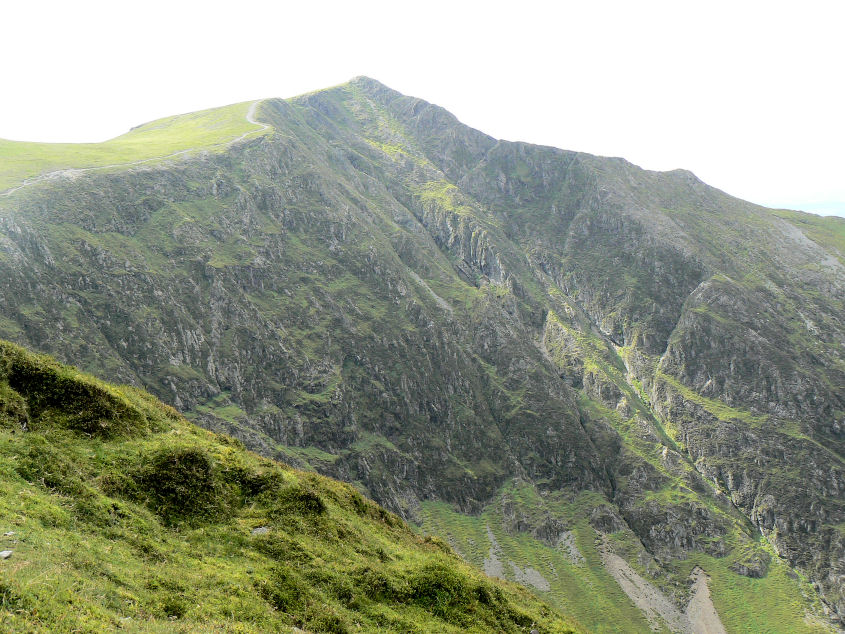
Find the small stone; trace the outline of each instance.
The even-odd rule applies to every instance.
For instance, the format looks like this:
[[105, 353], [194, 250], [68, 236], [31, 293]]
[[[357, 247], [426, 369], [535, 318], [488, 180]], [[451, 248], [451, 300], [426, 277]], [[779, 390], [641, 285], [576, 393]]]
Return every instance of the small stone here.
[[266, 526], [262, 526], [256, 528], [252, 530], [252, 535], [263, 535], [268, 533], [270, 529], [270, 528]]
[[13, 551], [9, 550], [3, 550], [5, 551], [0, 551], [0, 559], [8, 559], [13, 553]]
[[4, 537], [8, 537], [16, 535], [14, 531], [10, 531], [5, 533], [4, 532]]

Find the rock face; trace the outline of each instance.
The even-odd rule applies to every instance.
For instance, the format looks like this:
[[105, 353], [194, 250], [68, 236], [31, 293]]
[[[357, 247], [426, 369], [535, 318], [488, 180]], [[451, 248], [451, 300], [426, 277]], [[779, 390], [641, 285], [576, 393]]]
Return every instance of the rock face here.
[[816, 586], [833, 621], [845, 617], [845, 476], [845, 264], [842, 221], [756, 207], [707, 186], [688, 172], [651, 173], [619, 160], [494, 139], [462, 125], [446, 111], [362, 77], [342, 86], [288, 101], [266, 100], [256, 114], [275, 134], [171, 163], [95, 173], [25, 187], [0, 199], [0, 335], [79, 364], [111, 380], [143, 386], [209, 428], [228, 431], [258, 451], [356, 483], [382, 504], [413, 521], [427, 502], [442, 501], [469, 515], [502, 503], [502, 528], [554, 546], [575, 524], [552, 509], [542, 516], [501, 496], [508, 482], [527, 483], [540, 497], [597, 494], [601, 500], [582, 514], [591, 531], [629, 535], [653, 577], [683, 606], [691, 582], [675, 564], [695, 554], [729, 559], [735, 574], [765, 577], [770, 559], [759, 534]]

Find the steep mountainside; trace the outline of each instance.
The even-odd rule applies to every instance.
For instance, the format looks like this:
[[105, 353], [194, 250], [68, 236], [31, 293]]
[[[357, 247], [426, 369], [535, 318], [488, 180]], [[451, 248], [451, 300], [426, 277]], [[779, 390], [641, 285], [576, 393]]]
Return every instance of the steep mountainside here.
[[0, 195], [0, 335], [82, 364], [92, 374], [144, 387], [210, 429], [230, 432], [256, 450], [354, 483], [391, 510], [449, 539], [462, 554], [494, 574], [527, 584], [593, 629], [689, 628], [682, 613], [706, 572], [714, 606], [727, 630], [810, 631], [824, 627], [811, 614], [823, 611], [837, 624], [845, 615], [845, 483], [842, 458], [845, 439], [845, 222], [753, 206], [705, 185], [688, 172], [653, 173], [619, 160], [491, 139], [432, 105], [363, 79], [295, 99], [261, 101], [254, 117], [273, 129], [211, 152], [182, 155], [149, 164], [59, 175]]
[[111, 386], [0, 340], [0, 547], [0, 628], [4, 632], [100, 632], [120, 629], [157, 632], [249, 632], [292, 631], [335, 632], [388, 630], [414, 632], [528, 632], [533, 626], [549, 632], [572, 632], [571, 626], [523, 588], [487, 579], [464, 563], [441, 541], [416, 536], [403, 521], [367, 500], [349, 485], [297, 471], [247, 452], [237, 441], [201, 430], [149, 395], [133, 388]]

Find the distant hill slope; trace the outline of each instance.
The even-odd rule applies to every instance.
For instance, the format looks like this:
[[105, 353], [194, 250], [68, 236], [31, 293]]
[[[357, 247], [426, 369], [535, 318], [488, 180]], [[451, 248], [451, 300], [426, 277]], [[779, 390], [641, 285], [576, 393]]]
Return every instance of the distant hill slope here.
[[845, 608], [845, 268], [836, 220], [760, 208], [708, 186], [687, 171], [649, 172], [625, 161], [495, 139], [463, 125], [444, 109], [360, 77], [346, 84], [288, 100], [262, 100], [254, 117], [269, 128], [257, 137], [162, 163], [61, 176], [0, 196], [0, 336], [77, 363], [94, 375], [145, 388], [207, 428], [232, 434], [260, 452], [355, 484], [393, 512], [450, 542], [463, 556], [498, 576], [522, 583], [591, 630], [640, 632], [652, 626], [685, 631], [684, 615], [706, 588], [726, 631], [814, 632], [841, 626]]
[[107, 384], [5, 342], [0, 344], [0, 549], [12, 555], [0, 561], [0, 629], [5, 632], [98, 632], [111, 630], [205, 632], [216, 630], [247, 632], [289, 631], [296, 627], [315, 632], [391, 631], [424, 632], [528, 632], [533, 626], [544, 632], [571, 632], [571, 625], [521, 587], [492, 581], [462, 562], [441, 542], [416, 536], [403, 522], [346, 485], [263, 459], [244, 450], [240, 443], [197, 428], [145, 392]]
[[841, 263], [845, 264], [845, 218], [833, 216], [818, 216], [813, 214], [796, 211], [784, 210], [772, 210], [774, 214], [788, 221], [797, 227], [815, 242], [824, 246], [839, 259]]
[[27, 182], [66, 170], [102, 169], [142, 162], [149, 163], [179, 154], [207, 150], [219, 150], [235, 140], [252, 138], [264, 132], [265, 128], [250, 121], [248, 117], [253, 101], [224, 107], [169, 117], [144, 124], [119, 137], [100, 143], [34, 143], [0, 139], [0, 154], [3, 158], [0, 168], [0, 195]]

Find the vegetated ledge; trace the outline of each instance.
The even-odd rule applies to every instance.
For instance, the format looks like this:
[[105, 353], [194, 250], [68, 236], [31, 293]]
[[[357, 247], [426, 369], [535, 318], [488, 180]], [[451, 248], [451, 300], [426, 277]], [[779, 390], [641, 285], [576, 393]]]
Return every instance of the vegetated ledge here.
[[114, 386], [0, 340], [0, 548], [13, 554], [0, 562], [0, 630], [14, 632], [104, 631], [119, 628], [152, 632], [224, 630], [242, 632], [285, 631], [298, 627], [315, 632], [375, 631], [454, 632], [569, 632], [581, 629], [519, 586], [489, 579], [456, 556], [441, 540], [416, 536], [405, 523], [346, 484], [299, 471], [248, 452], [238, 441], [199, 429], [149, 395], [132, 387]]

